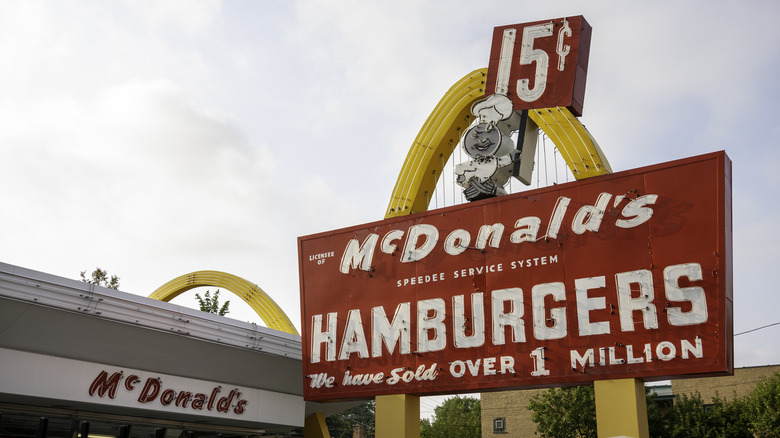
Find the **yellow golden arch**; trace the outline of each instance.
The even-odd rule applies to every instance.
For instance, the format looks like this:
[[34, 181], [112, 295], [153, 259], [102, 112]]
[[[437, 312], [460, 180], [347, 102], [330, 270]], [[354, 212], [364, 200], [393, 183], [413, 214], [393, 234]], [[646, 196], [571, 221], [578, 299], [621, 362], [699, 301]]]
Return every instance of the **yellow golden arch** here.
[[269, 328], [297, 335], [299, 334], [289, 318], [273, 299], [269, 296], [258, 286], [240, 277], [225, 272], [205, 270], [194, 272], [180, 276], [166, 283], [154, 291], [149, 297], [155, 299], [167, 302], [184, 292], [199, 287], [219, 287], [231, 291], [245, 302], [258, 314], [265, 324]]
[[[488, 70], [483, 68], [474, 71], [464, 77], [451, 87], [428, 118], [411, 146], [398, 178], [384, 218], [395, 217], [427, 210], [433, 191], [445, 165], [459, 141], [461, 134], [473, 120], [471, 106], [485, 95], [485, 80]], [[565, 107], [529, 110], [529, 117], [555, 144], [576, 180], [611, 173], [610, 165], [597, 143], [576, 117]]]

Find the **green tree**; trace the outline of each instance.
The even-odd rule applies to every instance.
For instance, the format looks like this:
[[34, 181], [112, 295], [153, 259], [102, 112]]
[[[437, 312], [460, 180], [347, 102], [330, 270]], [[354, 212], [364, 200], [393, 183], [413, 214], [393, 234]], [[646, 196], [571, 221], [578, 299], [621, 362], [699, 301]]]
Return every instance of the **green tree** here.
[[751, 424], [750, 428], [754, 435], [759, 438], [776, 437], [780, 436], [780, 373], [775, 373], [772, 377], [759, 383], [755, 388], [745, 403], [751, 420]]
[[[780, 373], [776, 373], [772, 378], [758, 384], [750, 396], [742, 399], [736, 398], [730, 401], [716, 395], [710, 404], [705, 404], [700, 394], [676, 395], [674, 405], [663, 408], [654, 403], [654, 395], [646, 388], [649, 435], [653, 438], [753, 438], [780, 437]], [[570, 388], [552, 389], [535, 396], [530, 400], [528, 408], [533, 411], [532, 418], [537, 424], [537, 433], [546, 438], [580, 438], [596, 436], [595, 400], [592, 385]]]
[[[537, 433], [544, 437], [551, 438], [574, 438], [597, 437], [597, 431], [595, 397], [593, 385], [581, 386], [556, 389], [554, 388], [533, 397], [529, 402], [528, 409], [532, 411], [532, 419], [537, 425]], [[650, 437], [664, 437], [665, 429], [664, 411], [655, 402], [655, 394], [651, 392], [649, 388], [645, 388], [649, 431]]]
[[219, 290], [217, 289], [212, 297], [209, 290], [207, 290], [202, 298], [197, 292], [195, 296], [199, 303], [200, 310], [209, 313], [216, 314], [223, 316], [229, 313], [229, 308], [230, 300], [226, 301], [220, 308], [219, 299]]
[[595, 398], [593, 386], [582, 386], [559, 388], [552, 388], [531, 398], [529, 402], [528, 409], [532, 411], [532, 419], [537, 425], [537, 433], [546, 438], [597, 438], [595, 403]]
[[667, 424], [666, 417], [669, 407], [663, 406], [656, 402], [656, 395], [649, 387], [645, 387], [646, 400], [648, 423], [648, 430], [650, 438], [663, 438], [667, 436], [666, 434]]
[[431, 438], [437, 436], [434, 431], [433, 426], [430, 420], [426, 418], [422, 418], [420, 422], [420, 438]]
[[104, 287], [111, 289], [118, 290], [119, 286], [119, 277], [113, 275], [109, 278], [107, 271], [103, 270], [98, 267], [91, 274], [90, 278], [86, 278], [86, 271], [80, 271], [81, 281], [87, 283], [92, 284]]
[[708, 429], [707, 420], [707, 415], [703, 401], [699, 393], [688, 396], [686, 393], [681, 396], [675, 396], [675, 400], [673, 406], [666, 411], [664, 420], [665, 426], [665, 431], [662, 437], [675, 438], [702, 438], [707, 436]]
[[711, 406], [704, 408], [708, 415], [707, 421], [710, 429], [708, 437], [729, 438], [753, 438], [754, 435], [750, 432], [751, 420], [749, 413], [749, 404], [747, 398], [740, 399], [736, 398], [730, 402], [716, 395]]
[[353, 438], [354, 425], [363, 425], [366, 438], [373, 438], [375, 435], [375, 402], [372, 400], [349, 409], [341, 413], [329, 416], [325, 419], [328, 430], [332, 438]]
[[456, 396], [446, 400], [434, 409], [433, 422], [426, 419], [421, 420], [420, 432], [421, 438], [466, 438], [481, 437], [481, 415], [480, 400], [472, 397], [460, 397]]
[[750, 419], [747, 413], [747, 404], [746, 399], [736, 399], [729, 401], [716, 395], [713, 399], [711, 404], [705, 404], [702, 399], [700, 393], [689, 395], [685, 394], [676, 396], [674, 404], [663, 412], [663, 431], [658, 435], [650, 435], [665, 438], [752, 438], [754, 434], [750, 433]]

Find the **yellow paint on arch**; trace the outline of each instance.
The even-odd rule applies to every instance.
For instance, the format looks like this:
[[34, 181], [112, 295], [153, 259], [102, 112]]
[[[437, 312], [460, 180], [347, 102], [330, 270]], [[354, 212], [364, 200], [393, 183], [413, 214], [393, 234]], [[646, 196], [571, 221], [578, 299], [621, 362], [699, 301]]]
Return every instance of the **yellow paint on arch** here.
[[166, 283], [153, 292], [149, 297], [155, 299], [167, 302], [184, 292], [197, 287], [218, 287], [226, 289], [234, 293], [245, 302], [256, 312], [269, 328], [297, 335], [299, 334], [289, 318], [273, 299], [266, 294], [261, 288], [240, 277], [225, 272], [204, 270], [194, 272], [180, 276]]
[[461, 134], [470, 124], [473, 119], [470, 111], [473, 104], [485, 95], [485, 80], [488, 69], [478, 69], [467, 75], [450, 88], [431, 113], [415, 139], [408, 153], [392, 194], [385, 218], [426, 211], [435, 187], [443, 168], [460, 139]]
[[565, 106], [539, 109], [529, 110], [529, 116], [545, 133], [557, 147], [572, 173], [577, 180], [605, 174], [612, 173], [611, 167], [596, 141], [578, 119]]
[[[451, 87], [437, 105], [419, 132], [407, 155], [394, 188], [385, 216], [387, 218], [426, 211], [443, 168], [460, 140], [461, 133], [470, 125], [474, 118], [471, 113], [471, 106], [485, 96], [485, 80], [488, 69], [478, 69], [468, 74]], [[565, 107], [529, 110], [530, 119], [540, 127], [556, 146], [577, 180], [612, 172], [607, 159], [594, 139], [577, 118]]]

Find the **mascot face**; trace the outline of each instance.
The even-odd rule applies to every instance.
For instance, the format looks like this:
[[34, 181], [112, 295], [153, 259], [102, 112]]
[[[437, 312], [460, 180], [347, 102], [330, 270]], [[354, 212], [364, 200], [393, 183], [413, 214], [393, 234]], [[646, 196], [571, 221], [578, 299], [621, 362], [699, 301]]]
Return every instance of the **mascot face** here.
[[501, 147], [502, 136], [500, 130], [491, 124], [485, 123], [480, 123], [468, 129], [463, 138], [463, 144], [464, 150], [470, 157], [474, 158], [488, 156], [492, 156]]
[[472, 114], [478, 118], [463, 134], [460, 142], [464, 151], [470, 158], [468, 162], [460, 163], [455, 167], [456, 181], [460, 186], [464, 187], [464, 195], [470, 201], [506, 194], [503, 188], [511, 177], [514, 164], [514, 144], [511, 135], [514, 124], [510, 120], [515, 114], [512, 103], [507, 96], [500, 94], [493, 94], [472, 106]]

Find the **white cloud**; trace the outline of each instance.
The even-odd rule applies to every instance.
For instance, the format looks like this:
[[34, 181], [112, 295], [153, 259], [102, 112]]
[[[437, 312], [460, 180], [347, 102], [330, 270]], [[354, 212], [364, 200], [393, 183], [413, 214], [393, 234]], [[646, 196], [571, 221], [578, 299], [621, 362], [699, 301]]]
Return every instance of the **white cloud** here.
[[[173, 258], [192, 253], [213, 251], [221, 253], [253, 245], [252, 231], [246, 216], [253, 216], [262, 224], [262, 205], [274, 205], [275, 194], [264, 190], [274, 178], [272, 153], [261, 145], [251, 145], [227, 116], [217, 111], [197, 107], [186, 94], [167, 80], [130, 82], [102, 92], [94, 99], [79, 101], [62, 97], [21, 103], [5, 102], [0, 108], [0, 116], [15, 128], [0, 131], [0, 142], [16, 151], [13, 160], [4, 160], [0, 166], [0, 181], [4, 186], [18, 188], [6, 197], [19, 213], [7, 219], [15, 222], [16, 234], [4, 238], [23, 260], [36, 260], [45, 266], [53, 263], [67, 251], [86, 252], [94, 256], [77, 258], [73, 262], [102, 264], [110, 260], [119, 261], [120, 253]], [[45, 241], [57, 242], [56, 251], [48, 256], [35, 256], [40, 249], [24, 245], [31, 234]], [[70, 268], [74, 273], [87, 267]], [[41, 228], [40, 222], [51, 224]]]
[[[486, 65], [493, 26], [583, 13], [594, 29], [584, 120], [617, 171], [725, 147], [734, 160], [735, 214], [735, 295], [740, 326], [751, 324], [745, 302], [771, 301], [772, 236], [766, 233], [780, 217], [765, 193], [777, 184], [778, 129], [774, 128], [775, 79], [780, 69], [780, 31], [772, 22], [780, 7], [772, 2], [701, 1], [636, 4], [595, 1], [526, 4], [489, 1], [477, 6], [472, 2], [405, 1], [385, 4], [354, 1], [301, 1], [276, 5], [211, 1], [130, 1], [118, 3], [70, 2], [66, 4], [31, 0], [0, 2], [0, 176], [7, 213], [0, 215], [2, 261], [70, 277], [99, 265], [121, 276], [124, 290], [144, 294], [174, 277], [199, 269], [221, 269], [260, 284], [298, 322], [297, 236], [381, 219], [400, 167], [417, 132], [445, 91], [468, 72]], [[739, 347], [741, 353], [757, 345], [752, 337]]]
[[201, 33], [211, 29], [219, 23], [222, 0], [189, 0], [185, 2], [174, 0], [130, 0], [122, 3], [131, 10], [147, 23], [157, 29], [172, 27], [179, 29], [191, 34]]

